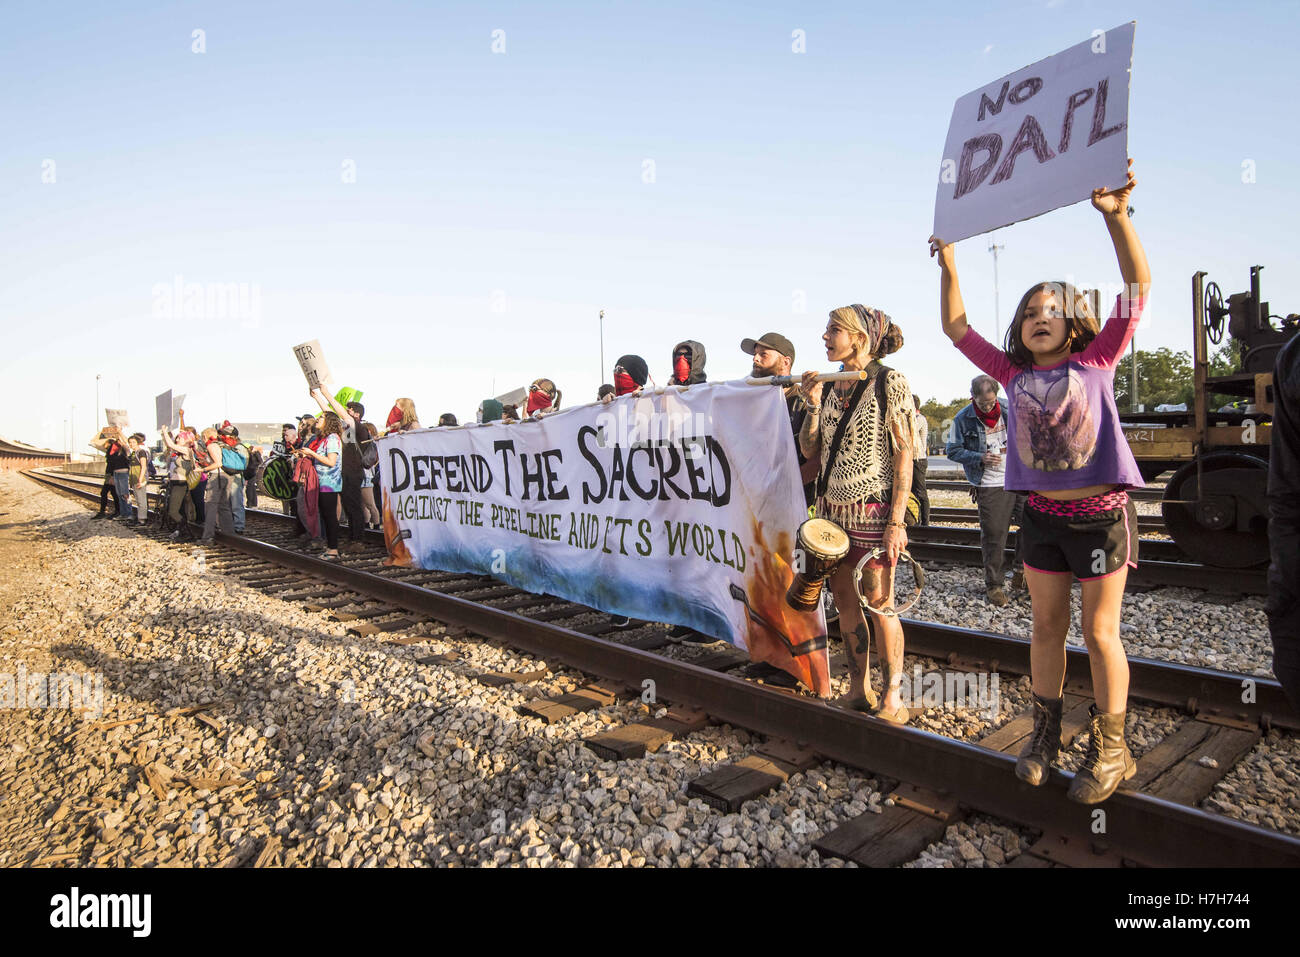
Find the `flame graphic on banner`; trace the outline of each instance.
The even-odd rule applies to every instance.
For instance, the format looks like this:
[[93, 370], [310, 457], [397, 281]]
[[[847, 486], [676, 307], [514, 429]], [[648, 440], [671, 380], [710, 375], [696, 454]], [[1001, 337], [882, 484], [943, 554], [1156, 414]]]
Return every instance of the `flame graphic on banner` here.
[[388, 566], [414, 566], [413, 558], [406, 544], [406, 540], [401, 535], [401, 531], [391, 509], [391, 496], [384, 495], [383, 528], [385, 544], [388, 554], [384, 564]]
[[[746, 592], [750, 611], [746, 641], [752, 659], [765, 662], [786, 671], [798, 679], [818, 697], [828, 697], [831, 692], [828, 653], [824, 645], [824, 629], [820, 627], [821, 613], [797, 612], [786, 603], [785, 595], [795, 573], [783, 556], [794, 555], [793, 537], [787, 532], [778, 533], [774, 549], [765, 541], [763, 523], [752, 519], [752, 528], [755, 544], [751, 549], [750, 575], [746, 578]], [[796, 646], [822, 637], [822, 647], [795, 657], [774, 629], [778, 629], [790, 643]]]

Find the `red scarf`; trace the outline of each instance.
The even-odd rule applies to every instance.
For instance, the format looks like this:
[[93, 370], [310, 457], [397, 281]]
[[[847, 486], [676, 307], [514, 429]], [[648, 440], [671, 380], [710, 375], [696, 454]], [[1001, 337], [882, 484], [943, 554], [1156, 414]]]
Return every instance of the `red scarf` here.
[[526, 410], [529, 415], [539, 410], [543, 411], [550, 408], [552, 404], [552, 399], [546, 392], [539, 390], [530, 391], [528, 395]]
[[631, 376], [623, 372], [617, 372], [614, 377], [615, 392], [616, 396], [622, 396], [634, 392], [639, 388]]
[[690, 376], [690, 362], [685, 355], [678, 355], [674, 361], [674, 379], [679, 384], [683, 384], [687, 382]]
[[386, 421], [386, 429], [390, 429], [401, 422], [403, 415], [403, 411], [395, 404], [390, 412]]
[[1000, 403], [996, 400], [988, 413], [983, 412], [972, 400], [972, 405], [979, 420], [984, 424], [986, 428], [996, 428], [1001, 418], [1001, 412]]

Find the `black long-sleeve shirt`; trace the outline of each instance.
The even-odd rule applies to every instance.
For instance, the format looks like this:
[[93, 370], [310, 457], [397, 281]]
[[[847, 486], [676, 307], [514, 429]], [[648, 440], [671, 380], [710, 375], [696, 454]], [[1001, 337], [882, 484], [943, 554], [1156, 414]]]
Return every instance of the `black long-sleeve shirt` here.
[[1274, 649], [1274, 672], [1295, 709], [1300, 710], [1300, 333], [1280, 350], [1274, 370], [1274, 406], [1268, 483], [1270, 562], [1268, 577], [1269, 592], [1266, 607]]

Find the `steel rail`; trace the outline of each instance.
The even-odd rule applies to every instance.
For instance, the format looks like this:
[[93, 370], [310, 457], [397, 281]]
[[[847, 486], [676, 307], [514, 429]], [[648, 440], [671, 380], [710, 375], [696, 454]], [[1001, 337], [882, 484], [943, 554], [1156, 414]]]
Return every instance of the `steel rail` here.
[[[1267, 595], [1267, 574], [1261, 569], [1226, 569], [1186, 562], [1150, 561], [1139, 559], [1137, 569], [1130, 569], [1127, 585], [1140, 587], [1157, 586], [1190, 588], [1223, 594]], [[976, 566], [983, 565], [982, 552], [978, 546], [945, 544], [936, 542], [918, 540], [909, 542], [908, 551], [913, 557], [918, 559]]]
[[[932, 525], [937, 522], [960, 522], [978, 525], [979, 521], [978, 509], [955, 506], [936, 506], [932, 505], [929, 514]], [[1141, 532], [1168, 534], [1162, 517], [1149, 515], [1138, 515], [1138, 525]]]

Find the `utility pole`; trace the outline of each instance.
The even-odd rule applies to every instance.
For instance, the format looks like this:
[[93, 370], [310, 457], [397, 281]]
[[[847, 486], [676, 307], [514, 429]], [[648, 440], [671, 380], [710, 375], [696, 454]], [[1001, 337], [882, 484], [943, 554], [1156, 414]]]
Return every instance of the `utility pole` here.
[[96, 394], [95, 427], [98, 431], [99, 412], [101, 408], [100, 395], [100, 383], [103, 375], [97, 374], [96, 377]]
[[600, 339], [600, 362], [601, 370], [598, 379], [598, 386], [604, 383], [605, 362], [603, 348], [603, 320], [606, 312], [602, 309], [599, 313]]
[[998, 281], [998, 253], [1006, 247], [1002, 244], [996, 244], [995, 237], [989, 243], [988, 250], [993, 256], [995, 299], [995, 334], [994, 345], [1001, 347], [1000, 325], [1000, 309]]
[[1131, 396], [1131, 412], [1138, 412], [1138, 365], [1136, 355], [1136, 339], [1135, 335], [1131, 340], [1131, 377], [1132, 381]]

